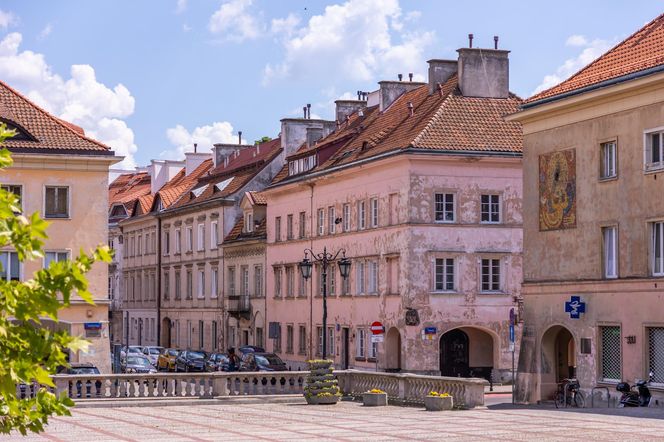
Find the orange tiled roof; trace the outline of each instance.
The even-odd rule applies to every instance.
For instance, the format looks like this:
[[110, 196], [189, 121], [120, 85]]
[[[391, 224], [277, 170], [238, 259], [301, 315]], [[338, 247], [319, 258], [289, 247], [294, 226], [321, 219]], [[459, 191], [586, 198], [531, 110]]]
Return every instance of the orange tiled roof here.
[[196, 186], [200, 178], [207, 174], [213, 166], [213, 159], [207, 159], [200, 164], [197, 168], [188, 175], [185, 175], [186, 169], [184, 168], [179, 172], [159, 190], [155, 196], [155, 201], [159, 198], [164, 209], [167, 209], [179, 203], [188, 193], [191, 190]]
[[266, 219], [264, 218], [260, 223], [254, 230], [253, 232], [243, 232], [244, 226], [244, 218], [240, 217], [229, 233], [224, 239], [224, 243], [236, 241], [262, 239], [266, 238]]
[[151, 187], [151, 182], [149, 174], [146, 172], [136, 172], [134, 173], [122, 174], [115, 179], [109, 186], [109, 206], [119, 203], [126, 203], [134, 200], [140, 196], [150, 193]]
[[267, 201], [263, 192], [253, 191], [251, 191], [247, 193], [249, 193], [255, 205], [266, 205]]
[[0, 81], [0, 119], [5, 122], [15, 127], [27, 136], [22, 139], [7, 139], [5, 145], [10, 151], [32, 153], [73, 153], [83, 155], [114, 155], [109, 147], [97, 141], [85, 136], [83, 131], [80, 127], [64, 121], [50, 114], [13, 89], [4, 82]]
[[600, 57], [563, 82], [551, 88], [541, 92], [527, 99], [525, 103], [531, 103], [583, 88], [659, 66], [664, 64], [664, 14], [662, 14]]

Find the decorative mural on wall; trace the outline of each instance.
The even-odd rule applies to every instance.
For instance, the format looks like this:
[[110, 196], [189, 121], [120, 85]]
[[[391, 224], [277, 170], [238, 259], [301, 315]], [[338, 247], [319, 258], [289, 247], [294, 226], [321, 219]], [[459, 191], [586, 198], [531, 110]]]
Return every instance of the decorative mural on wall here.
[[576, 228], [576, 180], [575, 149], [568, 149], [539, 156], [539, 219], [540, 231]]

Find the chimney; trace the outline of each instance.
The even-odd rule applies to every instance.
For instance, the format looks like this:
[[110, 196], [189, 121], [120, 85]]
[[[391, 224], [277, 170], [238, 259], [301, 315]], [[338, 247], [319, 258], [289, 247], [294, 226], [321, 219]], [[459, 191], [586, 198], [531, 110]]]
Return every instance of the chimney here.
[[459, 85], [461, 91], [464, 96], [471, 97], [498, 98], [508, 98], [509, 94], [509, 62], [508, 55], [510, 51], [494, 49], [466, 48], [462, 48], [457, 50], [459, 54], [458, 61]]
[[444, 84], [453, 74], [457, 72], [458, 64], [458, 60], [452, 60], [432, 59], [427, 62], [429, 66], [428, 71], [428, 77], [429, 93], [432, 94], [438, 90], [438, 84]]
[[401, 95], [406, 92], [418, 88], [426, 83], [414, 82], [388, 81], [379, 81], [379, 108], [382, 113], [385, 110]]
[[323, 128], [313, 127], [308, 127], [306, 130], [306, 137], [307, 147], [310, 148], [315, 145], [317, 141], [323, 138]]
[[238, 145], [242, 145], [242, 131], [238, 131]]
[[307, 104], [306, 106], [307, 110], [307, 117], [305, 118], [311, 119], [311, 104]]
[[[305, 142], [309, 142], [309, 133], [308, 129], [319, 129], [322, 134], [321, 137], [325, 137], [336, 128], [336, 122], [323, 120], [311, 119], [286, 118], [281, 120], [281, 131], [280, 135], [283, 152], [282, 154], [284, 157], [292, 154]], [[314, 138], [314, 132], [311, 132]]]
[[402, 82], [401, 81], [403, 80], [403, 76], [402, 74], [398, 74], [398, 81]]
[[341, 122], [345, 121], [346, 117], [352, 114], [365, 108], [368, 103], [364, 100], [335, 100], [336, 111], [335, 113], [336, 117], [336, 121]]
[[213, 156], [212, 156], [214, 167], [216, 167], [222, 164], [227, 164], [226, 159], [230, 159], [230, 156], [234, 154], [237, 150], [238, 151], [252, 146], [237, 144], [227, 144], [220, 143], [214, 144], [213, 151]]
[[162, 186], [172, 179], [185, 165], [185, 162], [181, 161], [165, 160], [151, 160], [151, 164], [147, 166], [147, 169], [151, 179], [151, 192], [155, 193], [160, 190]]
[[185, 152], [185, 175], [188, 176], [201, 164], [206, 160], [212, 157], [212, 153], [199, 153], [195, 151], [193, 152]]

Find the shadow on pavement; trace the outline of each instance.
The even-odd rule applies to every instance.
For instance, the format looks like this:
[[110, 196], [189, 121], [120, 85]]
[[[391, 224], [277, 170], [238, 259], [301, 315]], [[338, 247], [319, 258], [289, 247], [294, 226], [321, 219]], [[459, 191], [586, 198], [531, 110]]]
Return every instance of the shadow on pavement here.
[[653, 419], [664, 419], [664, 408], [657, 407], [651, 408], [642, 407], [636, 408], [603, 408], [599, 407], [591, 408], [572, 408], [574, 407], [556, 409], [554, 405], [550, 404], [532, 405], [517, 405], [502, 403], [500, 404], [488, 405], [486, 409], [493, 410], [534, 410], [553, 411], [562, 413], [587, 414], [633, 417]]

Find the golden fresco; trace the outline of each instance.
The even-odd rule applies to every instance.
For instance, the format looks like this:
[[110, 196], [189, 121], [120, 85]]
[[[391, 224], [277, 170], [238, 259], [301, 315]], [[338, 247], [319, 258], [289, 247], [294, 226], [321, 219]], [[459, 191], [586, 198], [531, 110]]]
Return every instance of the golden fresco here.
[[575, 149], [568, 149], [539, 156], [539, 219], [540, 231], [576, 228], [576, 182]]

